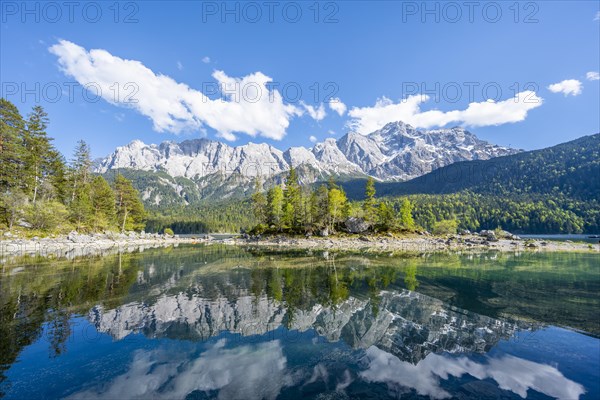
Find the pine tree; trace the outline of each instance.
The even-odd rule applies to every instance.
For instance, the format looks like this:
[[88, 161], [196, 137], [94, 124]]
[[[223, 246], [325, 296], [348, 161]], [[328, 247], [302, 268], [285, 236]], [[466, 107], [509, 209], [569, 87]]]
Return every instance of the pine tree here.
[[131, 182], [120, 174], [116, 176], [114, 185], [115, 185], [114, 191], [115, 195], [117, 217], [119, 225], [119, 229], [123, 232], [127, 230], [140, 230], [144, 228], [144, 223], [145, 213], [144, 208], [137, 191], [133, 187]]
[[275, 226], [277, 230], [281, 230], [282, 225], [283, 209], [284, 195], [281, 186], [277, 185], [269, 190], [267, 195], [268, 209], [268, 224]]
[[394, 211], [392, 207], [386, 202], [382, 200], [379, 204], [377, 211], [377, 224], [380, 229], [384, 230], [388, 230], [394, 227], [395, 220]]
[[254, 214], [259, 224], [266, 224], [268, 219], [267, 200], [262, 190], [262, 186], [259, 177], [255, 181], [255, 190], [252, 196], [252, 205]]
[[91, 196], [92, 189], [90, 184], [91, 168], [91, 152], [89, 147], [84, 140], [78, 140], [71, 163], [68, 182], [69, 190], [69, 207], [72, 221], [76, 224], [78, 230], [85, 226], [91, 225], [93, 216], [93, 206]]
[[93, 211], [91, 196], [90, 197], [91, 188], [89, 184], [85, 184], [78, 187], [73, 195], [74, 199], [69, 203], [69, 208], [71, 220], [75, 223], [77, 230], [81, 230], [85, 226], [87, 226], [91, 219]]
[[71, 165], [72, 171], [71, 184], [72, 188], [71, 193], [71, 201], [75, 200], [75, 196], [79, 186], [85, 186], [89, 181], [89, 177], [91, 174], [91, 167], [92, 163], [91, 158], [91, 151], [89, 146], [84, 140], [79, 140], [75, 149], [73, 159]]
[[374, 221], [376, 213], [375, 195], [376, 193], [375, 186], [375, 182], [373, 178], [369, 177], [366, 183], [365, 194], [365, 199], [363, 203], [363, 208], [364, 216], [365, 220], [372, 223]]
[[52, 150], [48, 159], [49, 164], [48, 167], [49, 172], [48, 181], [53, 186], [54, 198], [61, 203], [66, 204], [68, 196], [68, 183], [66, 163], [63, 156], [57, 150]]
[[311, 197], [311, 209], [313, 216], [314, 223], [316, 227], [321, 228], [328, 227], [330, 223], [329, 212], [329, 191], [326, 185], [322, 184], [313, 194]]
[[400, 224], [404, 229], [411, 230], [415, 229], [415, 223], [412, 214], [413, 206], [409, 199], [404, 198], [402, 202], [400, 208], [400, 213], [399, 217], [400, 219]]
[[53, 155], [53, 147], [51, 143], [52, 139], [47, 136], [46, 131], [48, 123], [48, 116], [41, 106], [35, 106], [30, 114], [29, 114], [24, 135], [24, 177], [25, 189], [32, 199], [34, 206], [38, 197], [38, 192], [44, 180], [50, 171], [49, 167], [52, 161]]
[[91, 221], [91, 226], [94, 231], [104, 230], [112, 228], [116, 225], [115, 194], [106, 180], [101, 176], [97, 176], [92, 179], [90, 195], [92, 214]]
[[302, 202], [301, 189], [298, 180], [298, 176], [296, 170], [292, 166], [286, 180], [284, 192], [283, 219], [285, 227], [286, 226], [292, 231], [298, 231], [302, 225]]
[[22, 144], [22, 139], [25, 122], [15, 105], [1, 97], [0, 100], [0, 193], [4, 192], [9, 189], [16, 188], [21, 186], [20, 171], [24, 152]]

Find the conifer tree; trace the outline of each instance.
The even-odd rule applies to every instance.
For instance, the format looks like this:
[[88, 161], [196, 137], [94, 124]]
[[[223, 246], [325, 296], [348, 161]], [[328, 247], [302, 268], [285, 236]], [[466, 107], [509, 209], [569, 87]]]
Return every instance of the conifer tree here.
[[281, 230], [282, 224], [283, 209], [284, 195], [281, 186], [277, 185], [269, 190], [267, 195], [268, 209], [268, 224], [275, 226], [277, 230]]
[[401, 204], [399, 216], [400, 221], [400, 225], [405, 229], [411, 230], [415, 228], [415, 223], [412, 214], [413, 206], [409, 199], [404, 198]]
[[92, 181], [91, 184], [90, 198], [92, 211], [91, 222], [91, 226], [94, 231], [109, 229], [114, 227], [116, 223], [115, 196], [108, 182], [101, 176], [95, 176]]
[[386, 202], [382, 200], [379, 204], [377, 211], [377, 224], [380, 229], [384, 230], [388, 230], [394, 227], [395, 223], [395, 217], [393, 208]]
[[375, 182], [373, 178], [369, 177], [366, 183], [365, 194], [365, 199], [363, 203], [363, 208], [364, 216], [365, 220], [372, 223], [375, 219], [376, 210], [375, 197], [376, 192], [375, 187]]
[[253, 211], [256, 218], [259, 224], [263, 224], [267, 223], [268, 219], [267, 199], [262, 191], [262, 186], [259, 178], [256, 178], [254, 192], [252, 196], [252, 201]]
[[114, 189], [116, 204], [117, 220], [118, 218], [119, 229], [123, 232], [127, 230], [138, 230], [143, 229], [144, 225], [145, 212], [137, 190], [134, 189], [131, 182], [120, 174], [115, 177]]
[[302, 224], [302, 202], [301, 189], [298, 180], [298, 176], [296, 170], [292, 166], [286, 180], [284, 192], [283, 218], [284, 224], [292, 231], [298, 231]]
[[0, 192], [5, 192], [6, 190], [16, 188], [21, 186], [20, 172], [23, 154], [22, 137], [25, 124], [23, 118], [16, 107], [10, 102], [3, 98], [0, 98]]
[[48, 123], [48, 116], [41, 106], [35, 106], [28, 117], [24, 134], [24, 180], [27, 193], [31, 196], [34, 206], [38, 197], [38, 192], [44, 180], [50, 171], [50, 166], [56, 154], [51, 143], [52, 139], [47, 136], [46, 131]]
[[315, 225], [319, 228], [329, 227], [329, 191], [326, 185], [322, 184], [313, 194], [311, 198], [311, 206], [313, 214], [313, 218]]

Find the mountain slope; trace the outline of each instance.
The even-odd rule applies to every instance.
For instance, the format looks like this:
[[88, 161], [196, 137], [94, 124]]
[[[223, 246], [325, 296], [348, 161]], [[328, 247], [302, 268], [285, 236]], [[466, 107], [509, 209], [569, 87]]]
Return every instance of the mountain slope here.
[[332, 175], [341, 181], [369, 176], [385, 181], [401, 181], [419, 176], [457, 161], [487, 159], [498, 156], [517, 153], [518, 150], [497, 146], [481, 140], [471, 133], [461, 128], [427, 131], [421, 131], [401, 122], [393, 122], [367, 136], [351, 132], [337, 140], [330, 138], [312, 148], [295, 147], [282, 151], [270, 145], [250, 143], [235, 147], [216, 141], [205, 139], [187, 140], [181, 143], [169, 142], [148, 145], [138, 140], [118, 148], [109, 156], [98, 162], [95, 172], [107, 175], [116, 170], [124, 171], [142, 193], [147, 206], [165, 206], [196, 203], [202, 199], [219, 199], [245, 196], [252, 190], [254, 179], [259, 175], [266, 185], [281, 182], [291, 166], [298, 168], [301, 183], [306, 184], [325, 180]]
[[[391, 183], [377, 183], [378, 195], [430, 194], [453, 193], [468, 190], [477, 193], [499, 196], [529, 194], [561, 195], [576, 199], [587, 200], [600, 198], [600, 134], [596, 134], [544, 149], [525, 152], [483, 161], [472, 161], [460, 162], [440, 168], [432, 172], [407, 182]], [[349, 191], [359, 196], [355, 188], [365, 184], [354, 182], [346, 185]]]

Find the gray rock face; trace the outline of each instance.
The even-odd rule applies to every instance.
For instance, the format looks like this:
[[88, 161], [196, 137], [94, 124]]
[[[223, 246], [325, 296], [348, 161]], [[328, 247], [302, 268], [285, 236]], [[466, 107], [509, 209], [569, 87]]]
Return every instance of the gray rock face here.
[[370, 224], [369, 224], [363, 219], [362, 218], [350, 217], [345, 221], [345, 225], [346, 229], [349, 233], [354, 233], [356, 234], [365, 232], [370, 228]]
[[[411, 179], [458, 161], [483, 160], [519, 152], [518, 150], [494, 145], [479, 139], [473, 134], [461, 128], [421, 131], [401, 122], [392, 122], [380, 129], [365, 136], [351, 131], [337, 140], [329, 138], [310, 149], [302, 147], [292, 147], [283, 152], [270, 145], [250, 143], [240, 146], [233, 147], [221, 142], [205, 139], [187, 140], [181, 143], [165, 142], [159, 145], [152, 144], [148, 145], [138, 140], [116, 149], [111, 155], [100, 161], [94, 171], [104, 174], [112, 169], [131, 169], [141, 171], [164, 172], [173, 178], [187, 178], [193, 181], [201, 193], [210, 187], [225, 186], [223, 196], [234, 192], [236, 188], [249, 187], [257, 175], [266, 178], [278, 177], [293, 167], [298, 169], [301, 182], [308, 183], [333, 175], [354, 177], [371, 176], [384, 181], [398, 181]], [[142, 192], [145, 201], [160, 205], [161, 197], [144, 188]], [[170, 186], [177, 196], [185, 198], [185, 191], [175, 180], [167, 182], [163, 177], [164, 184]]]

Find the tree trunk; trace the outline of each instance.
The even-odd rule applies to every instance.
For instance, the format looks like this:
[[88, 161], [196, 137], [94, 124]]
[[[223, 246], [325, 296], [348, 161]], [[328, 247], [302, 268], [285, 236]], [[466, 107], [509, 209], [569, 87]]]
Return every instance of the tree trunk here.
[[35, 171], [35, 178], [34, 182], [35, 182], [34, 186], [34, 190], [33, 203], [35, 206], [37, 196], [38, 184], [38, 167], [36, 164]]
[[126, 220], [128, 213], [128, 211], [126, 207], [125, 210], [122, 226], [122, 233], [124, 233], [125, 226]]

